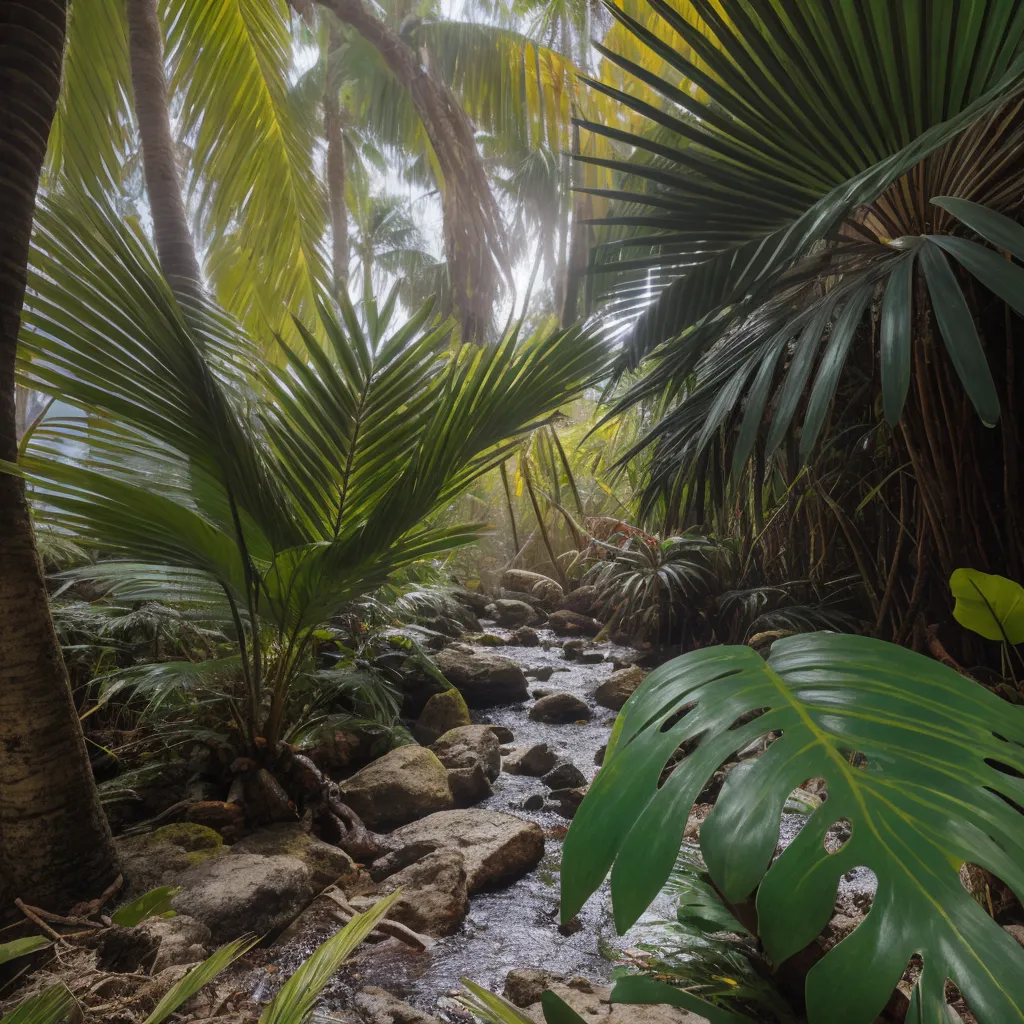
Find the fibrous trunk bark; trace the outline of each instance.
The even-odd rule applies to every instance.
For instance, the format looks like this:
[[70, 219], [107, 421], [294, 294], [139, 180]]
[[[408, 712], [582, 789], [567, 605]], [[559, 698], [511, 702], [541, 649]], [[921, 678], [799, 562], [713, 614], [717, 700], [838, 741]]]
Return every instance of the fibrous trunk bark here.
[[[0, 474], [0, 895], [55, 909], [101, 894], [117, 874], [116, 857], [107, 823], [101, 809], [60, 648], [52, 624], [23, 482], [12, 475]], [[59, 93], [66, 20], [67, 0], [0, 0], [0, 269], [0, 459], [11, 463], [17, 458], [15, 361], [36, 191]]]
[[180, 298], [196, 298], [202, 293], [201, 274], [187, 220], [170, 121], [168, 93], [164, 64], [163, 38], [155, 0], [126, 0], [131, 78], [142, 153], [143, 171], [153, 224], [154, 239], [162, 270], [176, 296]]
[[341, 20], [350, 25], [375, 47], [399, 83], [409, 92], [438, 161], [442, 176], [442, 205], [446, 251], [454, 300], [464, 340], [479, 342], [488, 336], [503, 272], [508, 273], [505, 235], [501, 215], [491, 190], [479, 154], [470, 121], [446, 84], [430, 74], [414, 50], [358, 0], [317, 0]]

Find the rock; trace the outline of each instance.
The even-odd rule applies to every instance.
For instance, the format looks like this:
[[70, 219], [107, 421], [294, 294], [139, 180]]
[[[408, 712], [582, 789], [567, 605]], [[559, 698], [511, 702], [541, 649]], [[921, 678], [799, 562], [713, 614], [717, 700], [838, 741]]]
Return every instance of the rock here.
[[452, 642], [445, 645], [444, 649], [450, 653], [463, 655], [469, 657], [474, 656], [477, 652], [475, 648], [468, 643], [460, 642]]
[[575, 787], [573, 788], [565, 788], [551, 791], [545, 804], [545, 809], [550, 810], [568, 819], [572, 819], [582, 803], [587, 791], [585, 787]]
[[199, 962], [207, 957], [212, 936], [209, 928], [201, 922], [187, 915], [178, 914], [169, 918], [151, 918], [138, 925], [136, 930], [157, 940], [159, 944], [150, 973], [156, 975], [168, 967]]
[[499, 748], [502, 759], [514, 753], [517, 748], [512, 744], [504, 744]]
[[578, 637], [582, 636], [591, 637], [597, 636], [603, 627], [602, 623], [588, 615], [566, 610], [559, 610], [554, 612], [549, 616], [548, 625], [557, 635], [563, 636]]
[[194, 918], [210, 929], [212, 942], [219, 944], [249, 933], [263, 935], [276, 932], [289, 924], [315, 896], [318, 888], [308, 867], [296, 857], [282, 855], [272, 856], [232, 852], [229, 856], [216, 857], [192, 867], [176, 880], [182, 890], [173, 899], [172, 906], [177, 912]]
[[490, 598], [481, 592], [462, 587], [452, 587], [449, 591], [452, 597], [470, 609], [476, 616], [481, 617], [486, 614], [486, 610], [490, 603]]
[[394, 863], [402, 863], [402, 847], [410, 847], [418, 851], [453, 849], [461, 852], [465, 860], [468, 890], [472, 894], [488, 887], [519, 876], [535, 867], [543, 856], [544, 840], [542, 831], [536, 824], [504, 813], [478, 809], [441, 811], [397, 830], [390, 837], [396, 848], [396, 854], [390, 854], [373, 866], [374, 878]]
[[538, 701], [530, 710], [529, 716], [531, 720], [555, 724], [562, 724], [592, 719], [592, 710], [582, 699], [575, 695], [567, 692], [559, 692], [547, 696]]
[[554, 752], [549, 749], [548, 744], [541, 744], [519, 748], [503, 760], [503, 770], [509, 774], [541, 777], [553, 769], [558, 759]]
[[474, 767], [450, 769], [448, 773], [448, 779], [452, 794], [455, 808], [467, 808], [493, 795], [493, 789], [490, 781], [482, 765], [478, 763]]
[[488, 726], [494, 733], [500, 744], [514, 743], [515, 737], [512, 730], [504, 726], [489, 724]]
[[496, 634], [480, 632], [466, 634], [463, 639], [467, 644], [488, 647], [501, 647], [506, 645], [506, 640]]
[[407, 867], [388, 877], [381, 887], [379, 895], [387, 895], [400, 888], [403, 894], [387, 916], [423, 934], [437, 936], [451, 935], [456, 931], [470, 909], [465, 860], [462, 853], [456, 849], [442, 848], [425, 856]]
[[603, 744], [596, 753], [594, 759], [594, 763], [599, 767], [603, 765], [606, 756], [608, 744]]
[[600, 650], [596, 648], [584, 648], [577, 656], [576, 660], [582, 664], [595, 664], [602, 663], [605, 659], [604, 653]]
[[501, 577], [501, 586], [506, 589], [530, 594], [552, 605], [563, 599], [563, 588], [558, 582], [544, 575], [520, 569], [507, 569]]
[[556, 692], [548, 688], [537, 687], [530, 691], [531, 695], [535, 700], [539, 700]]
[[536, 630], [529, 626], [524, 625], [516, 629], [510, 636], [508, 642], [511, 645], [526, 647], [537, 647], [540, 643], [540, 637]]
[[527, 811], [540, 811], [544, 808], [545, 799], [542, 794], [537, 793], [530, 795], [524, 799], [520, 805], [521, 809]]
[[619, 671], [633, 666], [637, 664], [640, 657], [640, 653], [633, 651], [627, 652], [614, 655], [612, 659], [612, 666], [615, 671]]
[[643, 681], [646, 675], [642, 669], [635, 665], [615, 672], [600, 684], [597, 688], [594, 695], [597, 702], [604, 707], [617, 711], [621, 709]]
[[529, 697], [526, 679], [520, 667], [513, 660], [494, 654], [473, 652], [470, 657], [448, 648], [434, 656], [435, 664], [445, 676], [462, 694], [469, 707], [483, 708], [524, 701]]
[[336, 883], [344, 884], [345, 880], [358, 876], [359, 869], [356, 863], [346, 852], [310, 834], [298, 823], [286, 823], [264, 828], [244, 838], [231, 848], [231, 855], [250, 854], [265, 856], [288, 856], [297, 858], [305, 864], [310, 871], [313, 884], [318, 890]]
[[396, 748], [339, 784], [340, 796], [362, 819], [370, 829], [379, 829], [404, 824], [437, 811], [453, 807], [454, 802], [446, 770], [434, 753], [427, 748], [412, 744]]
[[[540, 1024], [546, 1024], [540, 1000], [544, 991], [552, 991], [586, 1021], [596, 1021], [602, 1024], [707, 1024], [707, 1018], [681, 1009], [664, 1005], [638, 1005], [614, 1004], [610, 1002], [611, 989], [581, 978], [561, 979], [547, 971], [537, 970], [517, 970], [510, 973], [506, 981], [505, 998], [525, 1011], [526, 1016]], [[535, 997], [531, 1003], [526, 1001]]]
[[367, 987], [357, 993], [354, 999], [354, 1006], [363, 1024], [442, 1024], [437, 1018], [416, 1009], [401, 1001], [383, 989], [372, 987]]
[[186, 815], [189, 823], [203, 826], [214, 830], [224, 839], [232, 841], [243, 833], [246, 825], [244, 809], [238, 804], [232, 801], [222, 801], [217, 800], [195, 803], [189, 806]]
[[577, 788], [588, 786], [588, 780], [582, 771], [571, 762], [565, 761], [559, 764], [551, 771], [543, 776], [542, 781], [544, 785], [553, 790]]
[[206, 826], [187, 823], [177, 823], [164, 826], [151, 833], [137, 836], [118, 838], [116, 842], [125, 879], [133, 892], [139, 895], [160, 886], [177, 884], [177, 878], [190, 868], [202, 862], [228, 853], [219, 834]]
[[586, 641], [582, 639], [577, 638], [568, 640], [562, 645], [563, 657], [566, 660], [575, 661], [586, 647]]
[[532, 605], [524, 601], [512, 599], [499, 599], [494, 602], [494, 618], [500, 626], [515, 627], [534, 624], [539, 619]]
[[445, 733], [453, 729], [471, 724], [469, 710], [465, 700], [459, 690], [453, 687], [430, 697], [412, 730], [414, 736], [420, 744], [429, 745]]
[[549, 666], [540, 666], [526, 671], [525, 676], [536, 679], [540, 682], [546, 682], [551, 678], [555, 671], [553, 667]]
[[100, 971], [118, 974], [131, 974], [149, 968], [157, 957], [160, 944], [160, 938], [140, 929], [115, 925], [87, 938], [84, 943], [95, 950], [96, 958], [96, 968]]
[[442, 735], [430, 748], [444, 767], [450, 770], [457, 769], [470, 769], [478, 765], [482, 767], [488, 780], [493, 782], [498, 776], [501, 770], [500, 744], [498, 738], [491, 727], [486, 725], [466, 725], [451, 730]]
[[1012, 924], [1008, 925], [1004, 925], [1004, 930], [1008, 932], [1021, 946], [1024, 946], [1024, 926], [1017, 924]]
[[595, 616], [599, 613], [600, 601], [600, 591], [598, 587], [590, 585], [584, 585], [565, 595], [558, 604], [558, 610], [572, 611], [572, 612], [589, 616]]

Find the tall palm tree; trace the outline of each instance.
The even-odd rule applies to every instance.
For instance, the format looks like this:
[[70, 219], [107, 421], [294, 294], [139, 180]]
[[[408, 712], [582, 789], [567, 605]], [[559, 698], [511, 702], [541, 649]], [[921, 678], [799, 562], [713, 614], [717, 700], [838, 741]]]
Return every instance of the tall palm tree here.
[[[117, 865], [109, 830], [101, 810], [67, 676], [51, 620], [22, 479], [0, 473], [0, 899], [15, 897], [56, 909], [98, 894], [113, 880]], [[0, 462], [17, 462], [15, 362], [36, 193], [49, 130], [59, 95], [67, 6], [62, 0], [42, 0], [29, 6], [16, 0], [3, 0], [0, 6], [0, 218], [5, 228], [0, 234]]]

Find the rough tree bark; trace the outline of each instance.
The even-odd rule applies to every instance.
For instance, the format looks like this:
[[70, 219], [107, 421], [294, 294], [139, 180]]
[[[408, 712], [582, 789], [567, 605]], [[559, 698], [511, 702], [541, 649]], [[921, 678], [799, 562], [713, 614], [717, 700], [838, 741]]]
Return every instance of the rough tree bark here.
[[504, 225], [481, 161], [470, 121], [446, 85], [428, 72], [413, 49], [362, 4], [362, 0], [318, 0], [342, 21], [350, 25], [375, 47], [399, 83], [409, 92], [437, 158], [443, 178], [442, 201], [445, 243], [454, 300], [464, 340], [479, 342], [486, 338], [491, 324], [496, 297], [500, 289], [502, 273], [508, 274]]
[[[56, 909], [99, 894], [117, 875], [116, 854], [99, 801], [60, 648], [53, 628], [22, 480], [0, 473], [0, 891], [0, 896], [23, 898], [30, 903]], [[0, 243], [0, 461], [16, 460], [15, 360], [36, 191], [59, 92], [68, 0], [0, 0]]]
[[175, 294], [180, 298], [196, 297], [202, 292], [202, 279], [186, 215], [170, 122], [167, 84], [165, 74], [162, 30], [159, 21], [156, 0], [126, 0], [131, 78], [142, 153], [143, 171], [153, 224], [154, 239], [162, 270]]

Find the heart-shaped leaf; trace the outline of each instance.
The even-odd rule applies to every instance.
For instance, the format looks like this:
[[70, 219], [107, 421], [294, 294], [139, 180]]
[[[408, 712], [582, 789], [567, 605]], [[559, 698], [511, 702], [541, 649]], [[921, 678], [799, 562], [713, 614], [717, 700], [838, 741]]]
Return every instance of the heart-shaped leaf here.
[[950, 589], [956, 601], [953, 614], [957, 622], [987, 639], [1015, 644], [1024, 642], [1024, 587], [1002, 576], [983, 573], [972, 569], [960, 568], [950, 576]]

